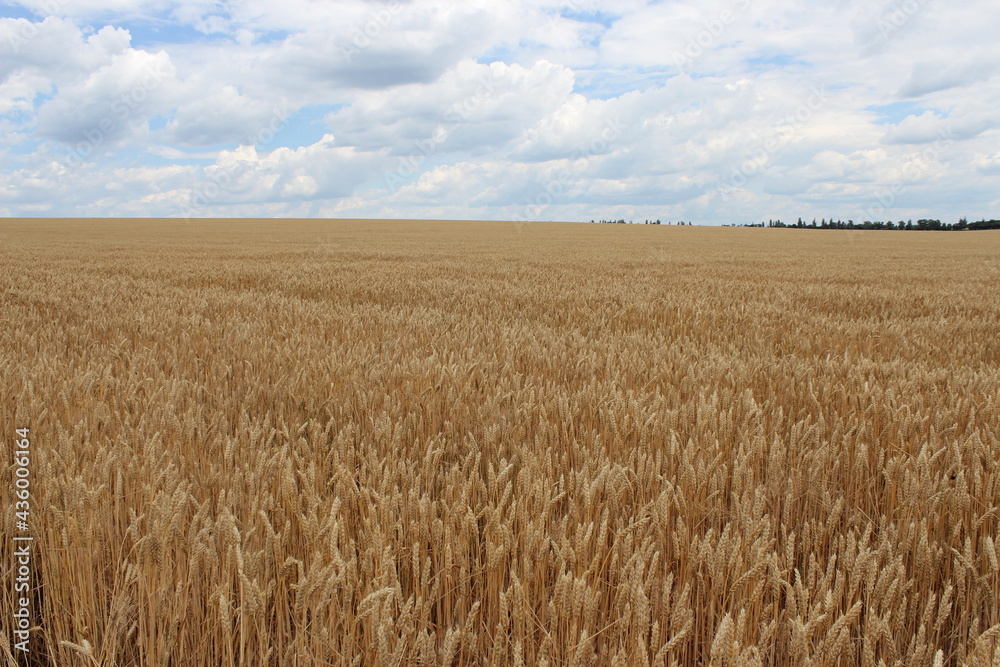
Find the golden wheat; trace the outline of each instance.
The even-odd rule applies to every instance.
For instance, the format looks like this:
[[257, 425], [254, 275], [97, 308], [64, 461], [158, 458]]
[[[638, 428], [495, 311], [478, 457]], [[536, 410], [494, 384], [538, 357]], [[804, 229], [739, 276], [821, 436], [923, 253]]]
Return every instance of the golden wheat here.
[[[4, 221], [0, 263], [4, 459], [0, 467], [0, 619], [14, 613], [12, 443], [16, 426], [32, 428], [33, 634], [29, 664], [168, 665], [1000, 665], [1000, 296], [1000, 235], [993, 233], [820, 232], [553, 224], [322, 221]], [[0, 649], [12, 665], [15, 651], [6, 630]]]

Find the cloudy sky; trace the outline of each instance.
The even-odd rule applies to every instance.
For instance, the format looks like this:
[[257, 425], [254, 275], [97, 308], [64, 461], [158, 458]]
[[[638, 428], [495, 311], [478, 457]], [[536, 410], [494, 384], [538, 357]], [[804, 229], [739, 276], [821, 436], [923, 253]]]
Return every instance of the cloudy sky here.
[[283, 0], [26, 0], [0, 3], [0, 216], [256, 216], [572, 220], [617, 217], [712, 224], [795, 218], [891, 219], [1000, 217], [1000, 5], [994, 0], [830, 0], [619, 0], [615, 3], [584, 0]]

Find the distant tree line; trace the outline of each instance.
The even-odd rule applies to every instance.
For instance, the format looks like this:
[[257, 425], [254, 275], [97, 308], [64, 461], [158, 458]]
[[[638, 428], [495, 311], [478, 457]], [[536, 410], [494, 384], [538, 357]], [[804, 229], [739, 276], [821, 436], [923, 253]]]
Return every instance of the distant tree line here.
[[920, 219], [915, 222], [911, 220], [894, 222], [890, 221], [865, 221], [857, 224], [854, 220], [843, 221], [823, 218], [818, 224], [815, 218], [808, 224], [800, 217], [796, 223], [786, 223], [780, 220], [770, 220], [766, 223], [751, 223], [731, 226], [781, 228], [825, 229], [874, 230], [898, 230], [909, 231], [913, 230], [924, 231], [928, 230], [951, 231], [1000, 229], [1000, 220], [983, 220], [969, 223], [964, 217], [956, 223], [944, 223], [936, 219]]

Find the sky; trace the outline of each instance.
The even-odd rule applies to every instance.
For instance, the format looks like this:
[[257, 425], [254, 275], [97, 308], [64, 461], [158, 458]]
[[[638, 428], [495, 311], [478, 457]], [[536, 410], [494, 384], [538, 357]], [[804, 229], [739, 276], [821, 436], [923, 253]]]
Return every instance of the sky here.
[[0, 3], [0, 217], [293, 217], [541, 220], [654, 219], [711, 224], [825, 218], [864, 220], [940, 219], [945, 222], [1000, 218], [1000, 4], [993, 0], [828, 0], [619, 0], [613, 3], [582, 0], [282, 0], [25, 0]]

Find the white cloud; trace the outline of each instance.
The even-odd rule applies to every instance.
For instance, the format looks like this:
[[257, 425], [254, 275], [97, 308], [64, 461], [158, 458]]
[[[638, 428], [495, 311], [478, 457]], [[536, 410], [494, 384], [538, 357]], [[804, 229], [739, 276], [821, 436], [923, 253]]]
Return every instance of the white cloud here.
[[68, 143], [87, 141], [96, 147], [106, 147], [128, 139], [130, 134], [145, 131], [148, 118], [168, 109], [169, 96], [163, 88], [169, 88], [173, 81], [174, 69], [166, 53], [153, 54], [132, 49], [127, 49], [121, 53], [111, 55], [107, 62], [79, 81], [59, 87], [55, 96], [41, 105], [38, 111], [38, 132], [41, 136], [55, 139]]
[[368, 150], [386, 147], [391, 153], [407, 156], [415, 154], [466, 151], [476, 153], [488, 149], [501, 149], [530, 127], [558, 109], [570, 95], [573, 85], [573, 73], [566, 68], [542, 61], [535, 63], [530, 68], [498, 62], [488, 65], [462, 60], [431, 84], [411, 84], [382, 91], [360, 93], [351, 106], [327, 116], [327, 122], [344, 143]]
[[287, 102], [272, 101], [273, 107], [258, 99], [254, 99], [242, 94], [233, 85], [224, 85], [205, 96], [188, 101], [178, 106], [173, 117], [166, 125], [166, 137], [179, 145], [198, 146], [226, 144], [233, 142], [244, 143], [256, 143], [258, 135], [267, 129], [273, 132], [282, 124], [289, 114]]
[[50, 89], [50, 82], [46, 77], [25, 71], [18, 71], [10, 74], [0, 85], [0, 116], [18, 112], [31, 113], [34, 109], [34, 98]]
[[996, 75], [999, 62], [995, 54], [981, 54], [973, 57], [967, 56], [958, 62], [923, 61], [915, 63], [911, 75], [898, 92], [901, 97], [917, 97], [958, 87], [965, 87], [988, 81]]
[[[994, 216], [995, 187], [1000, 51], [993, 36], [1000, 8], [987, 0], [964, 3], [841, 0], [823, 5], [767, 0], [652, 1], [538, 0], [446, 2], [442, 0], [265, 1], [60, 1], [49, 19], [0, 19], [0, 208], [18, 213], [174, 215], [195, 209], [206, 215], [301, 214], [567, 218], [652, 217], [720, 222], [782, 215], [786, 218], [842, 215], [894, 192], [885, 214], [942, 204], [933, 216]], [[24, 0], [19, 4], [41, 16], [53, 10], [51, 0]]]
[[918, 116], [914, 115], [909, 116], [901, 122], [890, 127], [883, 139], [884, 144], [916, 144], [934, 141], [943, 137], [945, 133], [944, 119], [933, 111], [927, 111]]
[[129, 49], [130, 37], [127, 31], [107, 25], [95, 33], [87, 35], [73, 22], [55, 17], [50, 17], [38, 22], [32, 22], [25, 19], [0, 18], [0, 80], [15, 72], [22, 71], [41, 73], [54, 82], [59, 84], [72, 82], [80, 76], [108, 63], [113, 56], [124, 54]]

